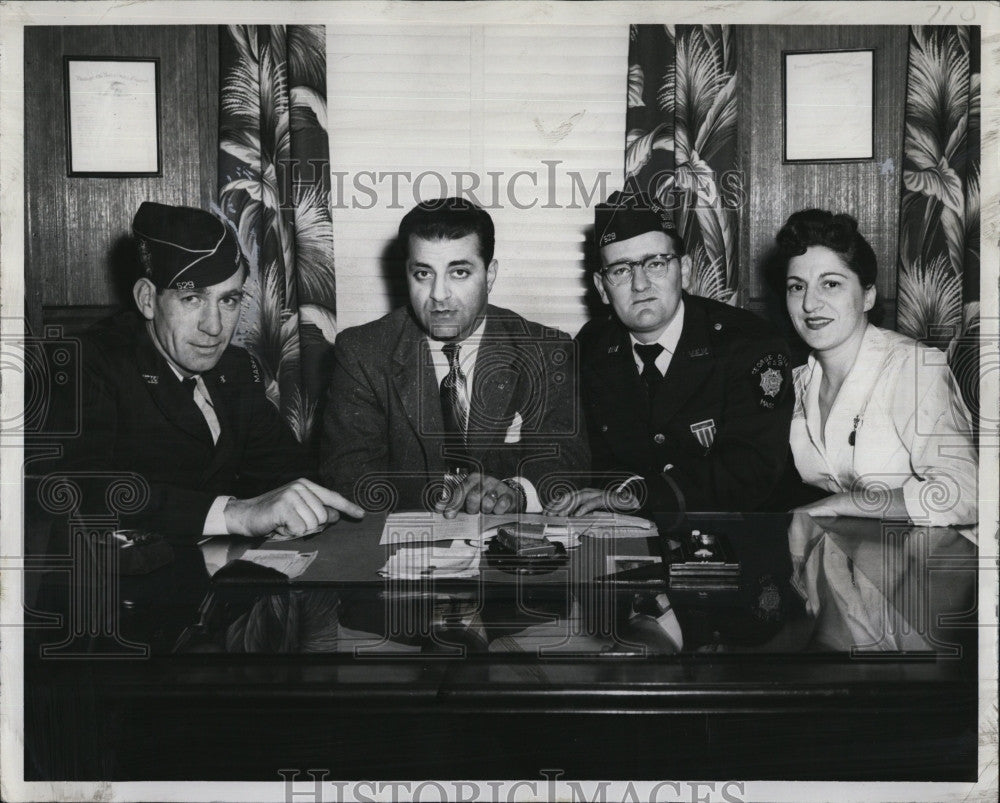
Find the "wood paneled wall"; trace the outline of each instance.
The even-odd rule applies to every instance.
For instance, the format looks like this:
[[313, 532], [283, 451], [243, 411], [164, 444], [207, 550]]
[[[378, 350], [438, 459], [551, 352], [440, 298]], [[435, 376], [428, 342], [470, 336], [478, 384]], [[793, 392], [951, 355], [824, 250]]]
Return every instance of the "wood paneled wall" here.
[[[762, 311], [769, 300], [761, 269], [779, 228], [793, 211], [814, 207], [849, 213], [859, 220], [859, 227], [874, 249], [879, 263], [878, 293], [886, 318], [882, 325], [894, 325], [898, 221], [901, 193], [903, 127], [906, 93], [908, 30], [905, 26], [737, 26], [740, 59], [739, 118], [740, 153], [748, 192], [741, 217], [740, 249], [741, 279], [746, 305]], [[782, 50], [875, 49], [875, 157], [873, 161], [836, 164], [783, 164]]]
[[[66, 26], [25, 28], [25, 64], [26, 312], [34, 329], [42, 322], [42, 306], [114, 305], [118, 300], [111, 277], [114, 247], [129, 231], [132, 217], [142, 200], [206, 207], [216, 199], [218, 123], [218, 30], [215, 26]], [[162, 175], [158, 177], [126, 178], [67, 178], [63, 56], [159, 57], [160, 61]]]

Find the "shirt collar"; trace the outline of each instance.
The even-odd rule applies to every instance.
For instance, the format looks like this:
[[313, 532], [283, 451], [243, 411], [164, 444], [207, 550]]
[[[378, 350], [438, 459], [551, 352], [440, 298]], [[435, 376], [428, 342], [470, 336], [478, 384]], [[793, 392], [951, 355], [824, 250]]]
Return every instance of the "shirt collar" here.
[[486, 324], [486, 316], [484, 316], [480, 323], [476, 328], [468, 337], [461, 341], [450, 341], [436, 340], [427, 335], [427, 339], [432, 349], [437, 353], [443, 353], [444, 346], [449, 342], [455, 342], [461, 347], [460, 358], [464, 361], [467, 355], [478, 349], [483, 336]]
[[[684, 303], [682, 298], [676, 312], [673, 318], [654, 343], [657, 343], [663, 347], [664, 351], [672, 355], [675, 351], [683, 330], [684, 318]], [[629, 335], [634, 352], [634, 346], [642, 343], [629, 331]]]

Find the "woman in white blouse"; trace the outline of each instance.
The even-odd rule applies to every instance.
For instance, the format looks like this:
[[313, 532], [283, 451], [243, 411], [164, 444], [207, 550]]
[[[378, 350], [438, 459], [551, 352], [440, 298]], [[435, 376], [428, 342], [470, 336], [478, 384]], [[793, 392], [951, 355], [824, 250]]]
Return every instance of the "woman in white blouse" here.
[[902, 335], [870, 325], [867, 314], [875, 305], [876, 256], [851, 217], [814, 209], [793, 213], [777, 236], [779, 255], [771, 283], [783, 291], [794, 328], [812, 350], [806, 365], [796, 368], [793, 377], [796, 399], [790, 437], [796, 468], [804, 481], [832, 493], [804, 509], [814, 516], [833, 515], [902, 518], [934, 526], [974, 523], [977, 517], [977, 456], [969, 417], [943, 353]]

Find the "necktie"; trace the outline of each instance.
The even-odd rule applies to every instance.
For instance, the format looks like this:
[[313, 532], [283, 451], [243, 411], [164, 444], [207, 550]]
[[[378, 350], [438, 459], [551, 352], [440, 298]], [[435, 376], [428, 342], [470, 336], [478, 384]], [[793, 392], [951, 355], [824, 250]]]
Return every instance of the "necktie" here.
[[644, 365], [640, 375], [646, 385], [649, 396], [652, 398], [659, 383], [663, 378], [655, 363], [658, 356], [664, 351], [663, 346], [657, 343], [651, 344], [634, 344], [634, 350]]
[[446, 343], [443, 347], [443, 351], [449, 362], [449, 371], [442, 382], [440, 390], [442, 410], [445, 429], [446, 434], [460, 437], [462, 442], [465, 443], [468, 411], [468, 403], [466, 383], [466, 378], [459, 364], [459, 355], [460, 345], [455, 343]]
[[201, 392], [198, 389], [197, 377], [189, 377], [181, 380], [181, 384], [188, 392], [192, 394], [192, 398], [202, 414], [209, 429], [214, 443], [218, 443], [221, 432], [219, 421], [211, 401]]

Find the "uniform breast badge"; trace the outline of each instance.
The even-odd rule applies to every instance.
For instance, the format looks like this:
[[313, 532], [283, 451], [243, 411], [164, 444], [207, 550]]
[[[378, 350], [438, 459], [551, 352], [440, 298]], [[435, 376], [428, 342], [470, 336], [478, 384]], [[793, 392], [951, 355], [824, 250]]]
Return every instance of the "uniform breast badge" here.
[[786, 355], [779, 353], [768, 353], [762, 357], [755, 363], [751, 373], [758, 380], [759, 398], [760, 406], [773, 410], [776, 405], [776, 400], [784, 387], [785, 375], [789, 363]]
[[716, 425], [714, 419], [708, 419], [690, 425], [690, 430], [698, 440], [701, 446], [707, 450], [712, 446], [716, 432]]

